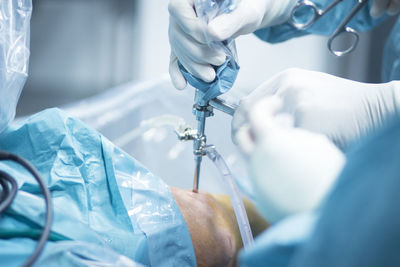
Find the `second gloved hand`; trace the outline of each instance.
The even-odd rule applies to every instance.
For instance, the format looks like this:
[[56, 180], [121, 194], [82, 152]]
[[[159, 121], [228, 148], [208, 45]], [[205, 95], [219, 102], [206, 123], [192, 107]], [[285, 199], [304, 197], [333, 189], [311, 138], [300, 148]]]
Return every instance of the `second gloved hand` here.
[[323, 73], [298, 69], [289, 69], [275, 76], [264, 83], [243, 100], [241, 105], [235, 114], [232, 123], [232, 136], [235, 142], [235, 134], [246, 121], [245, 115], [258, 100], [275, 96], [281, 99], [283, 103], [277, 113], [285, 112], [293, 115], [295, 127], [306, 129], [315, 132], [324, 134], [342, 149], [346, 149], [353, 142], [357, 141], [362, 137], [378, 129], [393, 116], [400, 116], [400, 81], [395, 81], [383, 84], [367, 84], [340, 78]]
[[247, 114], [247, 124], [241, 128], [236, 137], [240, 148], [248, 155], [250, 176], [254, 189], [256, 202], [263, 215], [271, 222], [275, 222], [295, 213], [309, 211], [318, 207], [331, 187], [343, 167], [345, 160], [343, 153], [329, 140], [325, 136], [294, 127], [291, 116], [287, 114], [276, 114], [282, 104], [278, 98], [270, 98], [259, 101]]
[[279, 24], [284, 22], [289, 18], [290, 12], [297, 0], [241, 0], [236, 8], [232, 12], [223, 14], [217, 17], [206, 25], [198, 18], [194, 9], [195, 0], [170, 0], [169, 5], [170, 18], [169, 33], [169, 39], [171, 47], [171, 51], [170, 66], [169, 70], [172, 82], [176, 88], [181, 89], [186, 88], [186, 81], [179, 70], [178, 61], [194, 76], [208, 82], [212, 82], [215, 78], [216, 73], [211, 65], [218, 66], [222, 65], [226, 60], [224, 51], [208, 47], [204, 32], [206, 32], [214, 41], [223, 41], [231, 38], [235, 38], [240, 35], [252, 33], [258, 29]]

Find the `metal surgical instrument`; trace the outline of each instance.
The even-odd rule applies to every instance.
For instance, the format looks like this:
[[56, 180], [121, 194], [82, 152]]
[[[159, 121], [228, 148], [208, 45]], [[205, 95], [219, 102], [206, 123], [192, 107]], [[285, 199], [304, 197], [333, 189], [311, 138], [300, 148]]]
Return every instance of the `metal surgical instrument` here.
[[206, 152], [207, 140], [205, 133], [206, 118], [214, 115], [214, 108], [220, 111], [232, 116], [237, 108], [237, 104], [230, 103], [218, 97], [215, 98], [205, 103], [199, 100], [202, 99], [202, 92], [196, 89], [195, 103], [193, 107], [193, 114], [195, 115], [197, 122], [197, 131], [190, 128], [184, 129], [184, 132], [177, 133], [179, 140], [193, 140], [193, 151], [195, 158], [195, 167], [194, 176], [193, 191], [198, 192], [199, 185], [200, 171], [203, 156], [207, 154]]
[[[340, 24], [329, 38], [328, 43], [328, 50], [333, 54], [339, 57], [347, 54], [353, 51], [357, 47], [359, 39], [358, 33], [353, 29], [347, 26], [347, 25], [354, 17], [368, 2], [368, 0], [358, 0], [357, 3], [350, 12]], [[320, 9], [312, 2], [308, 0], [303, 0], [298, 2], [292, 11], [290, 18], [289, 23], [297, 29], [303, 30], [309, 27], [313, 24], [338, 4], [344, 0], [336, 0], [332, 2], [329, 6], [324, 9]], [[339, 37], [344, 35], [349, 35], [349, 45], [344, 49], [335, 49], [333, 46], [334, 40]], [[296, 15], [301, 9], [306, 10], [311, 10], [311, 16], [303, 22], [296, 21]]]

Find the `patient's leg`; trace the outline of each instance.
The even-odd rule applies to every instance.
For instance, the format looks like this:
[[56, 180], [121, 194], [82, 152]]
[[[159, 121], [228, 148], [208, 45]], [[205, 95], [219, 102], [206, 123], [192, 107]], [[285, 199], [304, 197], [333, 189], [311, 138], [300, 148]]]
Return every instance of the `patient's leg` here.
[[[236, 219], [229, 197], [224, 195], [212, 195], [204, 192], [194, 193], [192, 191], [175, 188], [171, 188], [171, 190], [188, 226], [195, 252], [198, 266], [230, 266], [235, 265], [237, 253], [242, 246], [241, 238]], [[254, 235], [259, 234], [268, 227], [268, 224], [257, 211], [251, 202], [245, 200], [245, 206]]]

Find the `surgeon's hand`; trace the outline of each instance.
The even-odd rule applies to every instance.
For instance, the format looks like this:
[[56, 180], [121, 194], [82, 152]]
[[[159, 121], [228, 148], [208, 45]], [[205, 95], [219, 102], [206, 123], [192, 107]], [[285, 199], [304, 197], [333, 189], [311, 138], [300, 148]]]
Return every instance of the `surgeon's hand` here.
[[193, 75], [207, 82], [212, 82], [215, 78], [216, 74], [211, 65], [218, 66], [222, 65], [225, 61], [225, 55], [224, 51], [208, 47], [204, 33], [205, 30], [215, 41], [222, 41], [231, 38], [235, 38], [240, 35], [251, 33], [258, 29], [279, 24], [284, 22], [289, 18], [290, 12], [297, 0], [244, 0], [240, 1], [236, 9], [230, 13], [220, 15], [206, 25], [205, 26], [196, 15], [194, 8], [194, 0], [170, 0], [169, 5], [170, 18], [169, 33], [169, 37], [171, 48], [170, 66], [169, 70], [172, 82], [177, 89], [184, 89], [186, 86], [186, 81], [179, 70], [178, 61]]
[[309, 211], [318, 207], [329, 190], [345, 163], [345, 158], [342, 152], [328, 139], [322, 135], [293, 127], [293, 118], [288, 114], [277, 114], [283, 103], [277, 98], [268, 98], [260, 101], [252, 107], [247, 115], [247, 124], [240, 129], [236, 136], [239, 146], [248, 157], [249, 161], [250, 178], [254, 188], [258, 207], [262, 214], [272, 222], [278, 221], [289, 215], [300, 212]]
[[249, 112], [254, 104], [261, 99], [273, 96], [280, 98], [282, 103], [275, 115], [284, 112], [289, 114], [293, 117], [295, 127], [301, 128], [325, 135], [341, 148], [346, 149], [352, 143], [359, 140], [363, 136], [379, 128], [392, 116], [400, 116], [400, 83], [396, 81], [384, 84], [368, 84], [353, 81], [318, 72], [296, 69], [290, 69], [278, 74], [260, 86], [248, 96], [241, 101], [241, 105], [235, 114], [232, 124], [232, 136], [235, 142], [236, 133], [246, 122], [245, 114]]
[[382, 16], [385, 12], [389, 15], [395, 15], [399, 13], [400, 11], [400, 0], [374, 0], [371, 10], [370, 9], [371, 16], [376, 17], [376, 18]]

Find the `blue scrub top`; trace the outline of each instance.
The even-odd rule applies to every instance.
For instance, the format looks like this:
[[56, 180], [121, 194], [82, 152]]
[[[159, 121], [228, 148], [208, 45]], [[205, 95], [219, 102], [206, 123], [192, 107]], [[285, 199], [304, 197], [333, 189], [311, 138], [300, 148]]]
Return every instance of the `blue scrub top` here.
[[[356, 4], [357, 0], [346, 0], [339, 4], [314, 23], [312, 26], [305, 30], [298, 30], [296, 29], [288, 23], [283, 24], [259, 30], [255, 32], [256, 36], [265, 41], [272, 43], [277, 43], [285, 41], [295, 37], [298, 37], [310, 34], [327, 35], [332, 34], [339, 24]], [[386, 44], [383, 61], [382, 74], [382, 82], [388, 82], [394, 80], [400, 80], [400, 19], [398, 19]], [[369, 1], [368, 5], [361, 10], [349, 24], [349, 26], [360, 32], [364, 32], [371, 29], [387, 18], [387, 16], [384, 16], [378, 19], [375, 19], [370, 16], [369, 11], [372, 5], [373, 1]], [[333, 1], [331, 0], [311, 0], [319, 7], [326, 7]]]

